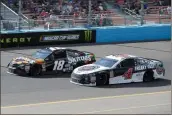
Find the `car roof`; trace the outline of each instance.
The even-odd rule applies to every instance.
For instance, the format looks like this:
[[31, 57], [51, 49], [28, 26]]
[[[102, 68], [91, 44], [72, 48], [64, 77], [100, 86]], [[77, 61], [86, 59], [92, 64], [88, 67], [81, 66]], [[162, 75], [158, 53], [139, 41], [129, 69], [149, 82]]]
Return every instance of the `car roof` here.
[[67, 48], [59, 47], [48, 47], [45, 49], [48, 49], [52, 51], [60, 50], [64, 49], [63, 50]]
[[133, 55], [127, 54], [117, 54], [113, 55], [109, 55], [105, 57], [108, 58], [116, 60], [121, 60], [129, 58], [134, 58], [138, 57]]

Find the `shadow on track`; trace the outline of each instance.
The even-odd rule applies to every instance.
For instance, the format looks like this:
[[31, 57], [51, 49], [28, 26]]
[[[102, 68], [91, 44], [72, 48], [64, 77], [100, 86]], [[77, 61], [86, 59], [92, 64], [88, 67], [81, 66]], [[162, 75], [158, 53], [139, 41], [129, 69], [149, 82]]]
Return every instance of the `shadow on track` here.
[[[134, 87], [132, 88], [141, 87], [154, 87], [167, 86], [171, 85], [171, 80], [162, 78], [159, 78], [152, 82], [147, 82], [143, 83], [143, 82], [132, 83], [120, 84], [108, 85], [93, 87], [94, 88], [102, 88], [106, 89], [113, 88], [130, 88]], [[40, 76], [32, 77], [34, 76], [15, 75], [18, 76], [20, 78], [36, 79], [49, 79], [53, 78], [51, 79], [58, 78], [69, 78], [70, 80], [71, 73], [61, 73], [57, 74], [47, 74]]]
[[120, 84], [109, 85], [94, 87], [97, 88], [106, 88], [104, 89], [109, 88], [107, 89], [112, 88], [130, 88], [134, 87], [132, 88], [141, 87], [154, 87], [167, 86], [171, 85], [171, 80], [159, 78], [159, 79], [154, 80], [156, 81], [151, 82], [147, 82], [143, 83], [145, 82], [132, 83]]
[[57, 74], [47, 74], [38, 76], [34, 76], [20, 75], [15, 75], [20, 77], [23, 78], [31, 78], [34, 79], [32, 78], [37, 79], [45, 79], [58, 78], [70, 78], [71, 73], [64, 73], [60, 74], [61, 73]]

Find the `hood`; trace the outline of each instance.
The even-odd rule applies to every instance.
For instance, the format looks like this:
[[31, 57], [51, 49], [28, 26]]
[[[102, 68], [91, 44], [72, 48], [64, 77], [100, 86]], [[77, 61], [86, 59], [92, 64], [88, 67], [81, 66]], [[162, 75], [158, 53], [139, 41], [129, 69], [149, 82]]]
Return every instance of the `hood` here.
[[85, 65], [77, 68], [73, 71], [75, 74], [87, 74], [96, 72], [105, 70], [109, 69], [109, 68], [98, 65], [94, 64], [87, 64], [89, 65]]
[[17, 58], [13, 58], [11, 62], [13, 64], [34, 64], [32, 63], [40, 64], [44, 63], [44, 60], [42, 59], [35, 59], [31, 57], [15, 57]]

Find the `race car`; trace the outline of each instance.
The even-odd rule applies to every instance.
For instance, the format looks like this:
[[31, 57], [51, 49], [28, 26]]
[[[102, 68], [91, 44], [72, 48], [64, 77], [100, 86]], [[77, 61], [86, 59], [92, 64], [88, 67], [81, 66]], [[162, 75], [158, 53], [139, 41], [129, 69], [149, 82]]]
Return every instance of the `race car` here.
[[8, 65], [8, 70], [7, 72], [9, 73], [21, 75], [35, 76], [42, 75], [48, 73], [53, 74], [60, 73], [71, 73], [76, 67], [95, 62], [95, 55], [92, 53], [84, 51], [81, 51], [70, 49], [59, 47], [46, 47], [48, 48], [44, 48], [37, 51], [30, 56], [25, 56], [14, 58], [11, 61]]
[[127, 54], [118, 54], [114, 55], [109, 55], [102, 58], [94, 63], [86, 65], [81, 66], [74, 69], [71, 75], [70, 82], [76, 84], [90, 86], [98, 86], [112, 84], [128, 83], [135, 82], [149, 82], [161, 77], [165, 76], [165, 69], [163, 65], [163, 62], [155, 59], [145, 58]]

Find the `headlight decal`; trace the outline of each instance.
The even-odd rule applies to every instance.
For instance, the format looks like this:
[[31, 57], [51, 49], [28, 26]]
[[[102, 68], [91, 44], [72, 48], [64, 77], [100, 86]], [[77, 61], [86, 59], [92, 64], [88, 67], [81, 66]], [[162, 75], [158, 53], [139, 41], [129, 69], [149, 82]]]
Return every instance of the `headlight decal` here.
[[22, 64], [18, 66], [22, 69], [26, 68], [25, 67], [25, 66], [26, 65]]
[[94, 73], [90, 74], [89, 73], [91, 83], [97, 82], [96, 81], [96, 74]]
[[30, 68], [29, 64], [28, 66], [27, 64], [24, 68], [26, 72], [29, 72]]

